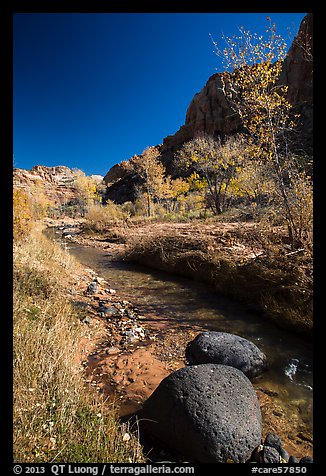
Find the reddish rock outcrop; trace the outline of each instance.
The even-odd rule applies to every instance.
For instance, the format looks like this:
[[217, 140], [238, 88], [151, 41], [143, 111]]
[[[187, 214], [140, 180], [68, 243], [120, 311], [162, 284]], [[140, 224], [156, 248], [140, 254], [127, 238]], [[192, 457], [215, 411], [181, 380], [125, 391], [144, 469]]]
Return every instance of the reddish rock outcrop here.
[[26, 190], [33, 194], [36, 194], [42, 192], [52, 201], [56, 204], [60, 204], [76, 198], [75, 177], [71, 169], [64, 166], [59, 166], [49, 167], [37, 165], [30, 170], [15, 168], [13, 172], [13, 183], [14, 187], [21, 188]]
[[106, 175], [105, 174], [104, 180], [106, 184], [110, 184], [115, 182], [123, 178], [128, 174], [130, 173], [130, 167], [128, 167], [128, 161], [122, 161], [121, 163], [117, 164], [112, 167], [111, 168]]
[[162, 153], [170, 153], [180, 148], [184, 142], [191, 140], [198, 132], [205, 132], [213, 136], [223, 136], [237, 132], [242, 129], [242, 122], [238, 114], [229, 101], [232, 93], [230, 89], [228, 78], [228, 73], [216, 73], [210, 77], [206, 84], [199, 93], [194, 96], [187, 110], [185, 124], [173, 135], [166, 137], [163, 141]]
[[288, 52], [284, 62], [280, 79], [280, 83], [288, 86], [288, 99], [290, 103], [296, 106], [305, 103], [312, 104], [313, 100], [313, 14], [309, 13], [302, 21], [297, 35], [294, 40]]

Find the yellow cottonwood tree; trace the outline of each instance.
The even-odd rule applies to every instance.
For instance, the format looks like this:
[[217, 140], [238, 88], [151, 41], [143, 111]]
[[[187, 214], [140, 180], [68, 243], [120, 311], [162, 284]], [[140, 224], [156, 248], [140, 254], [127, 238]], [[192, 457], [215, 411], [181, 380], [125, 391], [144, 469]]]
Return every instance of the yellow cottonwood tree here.
[[82, 171], [78, 169], [73, 170], [75, 177], [75, 186], [78, 192], [80, 199], [84, 201], [88, 205], [92, 204], [94, 201], [98, 199], [97, 187], [97, 183], [93, 178], [88, 176]]
[[23, 190], [18, 188], [14, 188], [13, 193], [13, 235], [15, 242], [21, 241], [27, 237], [30, 231], [32, 224], [32, 205], [30, 197], [27, 192]]
[[153, 200], [163, 198], [167, 192], [169, 186], [165, 176], [165, 170], [163, 165], [159, 160], [160, 153], [156, 147], [147, 147], [140, 156], [135, 156], [129, 161], [132, 168], [143, 180], [143, 183], [141, 187], [143, 193], [146, 199], [147, 207], [147, 213], [149, 217], [153, 215]]
[[261, 162], [268, 165], [288, 228], [289, 238], [292, 246], [297, 246], [300, 242], [301, 229], [292, 203], [293, 195], [292, 184], [296, 181], [295, 164], [291, 157], [289, 134], [293, 130], [295, 118], [292, 113], [292, 107], [286, 99], [287, 86], [281, 85], [279, 80], [286, 49], [286, 45], [281, 36], [277, 33], [276, 26], [268, 17], [269, 25], [266, 31], [267, 35], [266, 39], [241, 28], [239, 36], [225, 37], [225, 48], [219, 49], [217, 42], [214, 42], [217, 55], [223, 58], [228, 71], [228, 81], [232, 94], [229, 100], [240, 116], [248, 132], [251, 145], [252, 157], [257, 157], [257, 167]]
[[186, 143], [183, 146], [176, 156], [178, 166], [183, 168], [185, 167], [193, 171], [188, 180], [196, 190], [205, 189], [206, 193], [206, 202], [210, 209], [217, 215], [222, 213], [228, 206], [229, 202], [228, 198], [231, 184], [240, 171], [246, 154], [246, 146], [243, 138], [234, 136], [227, 139], [224, 143], [219, 139], [216, 140], [212, 137], [204, 133]]

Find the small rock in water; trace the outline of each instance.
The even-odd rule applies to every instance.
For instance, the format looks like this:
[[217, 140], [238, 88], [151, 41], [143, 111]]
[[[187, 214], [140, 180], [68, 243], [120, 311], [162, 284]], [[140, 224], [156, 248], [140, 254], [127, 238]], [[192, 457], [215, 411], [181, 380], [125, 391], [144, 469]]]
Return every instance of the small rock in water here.
[[305, 456], [301, 458], [299, 462], [300, 464], [313, 463], [313, 459], [312, 458], [308, 456]]

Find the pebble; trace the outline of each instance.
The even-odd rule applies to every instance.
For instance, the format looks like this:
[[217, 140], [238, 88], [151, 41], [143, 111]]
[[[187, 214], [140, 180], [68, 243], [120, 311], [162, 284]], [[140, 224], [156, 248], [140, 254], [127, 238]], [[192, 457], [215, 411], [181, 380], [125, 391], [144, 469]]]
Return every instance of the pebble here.
[[299, 461], [296, 457], [291, 455], [289, 458], [288, 463], [290, 464], [294, 464], [299, 463]]
[[85, 318], [81, 320], [81, 322], [88, 325], [91, 324], [92, 320], [93, 319], [89, 316], [86, 316]]
[[308, 456], [305, 456], [301, 458], [299, 462], [300, 464], [313, 463], [313, 459], [312, 458]]
[[89, 305], [83, 301], [76, 301], [72, 302], [73, 307], [77, 308], [86, 309], [90, 306]]
[[264, 446], [264, 448], [262, 452], [261, 453], [261, 462], [264, 463], [280, 463], [280, 455], [278, 451], [278, 450], [273, 447], [269, 446]]
[[110, 355], [120, 352], [120, 349], [117, 347], [109, 347], [109, 348], [105, 350], [106, 354]]
[[260, 445], [254, 449], [251, 456], [250, 461], [259, 462], [260, 460], [260, 454], [264, 447], [262, 446], [264, 445]]
[[115, 315], [119, 314], [118, 310], [115, 308], [114, 307], [100, 306], [98, 310], [100, 315], [103, 317], [105, 316], [109, 316], [113, 317]]
[[266, 437], [264, 442], [264, 446], [275, 448], [279, 453], [282, 447], [282, 442], [278, 435], [275, 433], [268, 433]]
[[289, 461], [289, 457], [290, 457], [287, 451], [282, 447], [281, 447], [279, 451], [279, 453], [282, 459], [287, 463]]
[[94, 281], [88, 285], [86, 293], [87, 292], [89, 294], [93, 294], [97, 291], [98, 287], [98, 284]]

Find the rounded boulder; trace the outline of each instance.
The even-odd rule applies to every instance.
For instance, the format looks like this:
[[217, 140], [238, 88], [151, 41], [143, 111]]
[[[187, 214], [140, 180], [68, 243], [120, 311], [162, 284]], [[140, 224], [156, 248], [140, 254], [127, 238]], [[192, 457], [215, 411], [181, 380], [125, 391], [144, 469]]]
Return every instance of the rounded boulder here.
[[193, 461], [203, 463], [221, 463], [231, 460], [237, 463], [246, 462], [250, 457], [253, 450], [261, 443], [262, 431], [262, 419], [259, 403], [253, 387], [249, 379], [238, 369], [228, 366], [212, 364], [204, 364], [186, 367], [174, 372], [164, 379], [145, 403], [140, 414], [140, 422], [146, 432], [162, 442], [169, 449]]
[[200, 334], [192, 341], [187, 345], [186, 352], [186, 358], [190, 364], [197, 364], [212, 363], [225, 365], [234, 367], [240, 370], [249, 378], [253, 378], [258, 376], [266, 369], [267, 359], [265, 354], [254, 344], [246, 339], [236, 335], [222, 332], [209, 331]]

